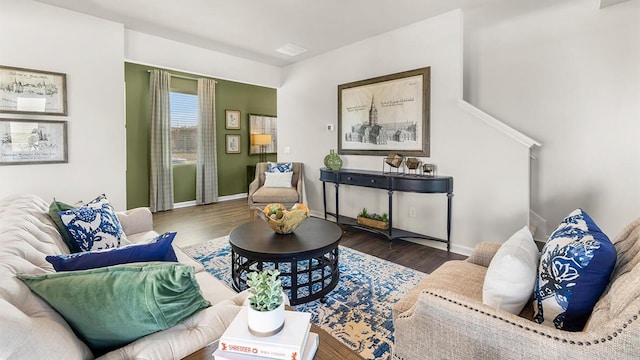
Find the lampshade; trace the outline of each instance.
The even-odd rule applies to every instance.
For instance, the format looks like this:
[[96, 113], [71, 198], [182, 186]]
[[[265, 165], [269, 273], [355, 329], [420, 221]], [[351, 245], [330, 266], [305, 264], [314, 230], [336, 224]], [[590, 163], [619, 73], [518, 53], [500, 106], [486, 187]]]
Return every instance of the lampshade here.
[[270, 145], [271, 143], [271, 135], [269, 134], [255, 134], [251, 135], [251, 143], [254, 145]]

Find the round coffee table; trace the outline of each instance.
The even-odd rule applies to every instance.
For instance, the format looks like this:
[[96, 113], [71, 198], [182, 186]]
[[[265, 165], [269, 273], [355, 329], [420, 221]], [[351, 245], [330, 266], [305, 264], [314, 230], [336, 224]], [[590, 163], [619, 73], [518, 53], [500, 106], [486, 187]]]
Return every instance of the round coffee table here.
[[322, 298], [336, 287], [339, 279], [338, 258], [338, 245], [342, 235], [342, 229], [334, 223], [317, 218], [309, 218], [291, 234], [276, 234], [265, 221], [259, 220], [253, 221], [240, 225], [231, 231], [229, 238], [232, 251], [232, 286], [237, 291], [241, 291], [247, 288], [246, 281], [249, 272], [272, 268], [279, 270], [284, 290], [288, 293], [291, 306]]

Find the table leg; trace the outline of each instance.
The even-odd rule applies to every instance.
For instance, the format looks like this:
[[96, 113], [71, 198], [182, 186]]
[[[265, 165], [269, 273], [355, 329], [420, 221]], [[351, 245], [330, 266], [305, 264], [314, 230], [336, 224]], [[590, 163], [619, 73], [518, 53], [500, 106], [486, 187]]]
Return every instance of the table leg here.
[[323, 180], [322, 184], [323, 196], [324, 217], [324, 219], [327, 220], [327, 211], [326, 194], [326, 184]]
[[339, 185], [337, 182], [335, 185], [335, 201], [336, 211], [335, 215], [336, 219], [336, 223], [339, 223]]
[[388, 234], [391, 241], [392, 238], [393, 218], [393, 204], [392, 206], [393, 198], [393, 190], [388, 190], [388, 211], [389, 229]]
[[448, 202], [447, 215], [447, 252], [451, 251], [450, 250], [450, 242], [451, 222], [452, 202], [453, 193], [447, 193]]

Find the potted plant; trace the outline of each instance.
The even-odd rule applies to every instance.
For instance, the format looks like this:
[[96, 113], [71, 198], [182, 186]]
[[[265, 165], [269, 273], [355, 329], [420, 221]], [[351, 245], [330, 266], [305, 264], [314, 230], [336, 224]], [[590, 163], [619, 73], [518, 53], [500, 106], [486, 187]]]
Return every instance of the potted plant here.
[[382, 230], [387, 230], [389, 226], [388, 214], [384, 213], [381, 215], [374, 213], [368, 213], [367, 209], [363, 207], [363, 210], [358, 214], [357, 219], [358, 224], [367, 226]]
[[270, 336], [279, 332], [284, 326], [285, 309], [284, 306], [283, 290], [281, 281], [278, 277], [280, 272], [274, 269], [268, 269], [257, 272], [252, 272], [247, 275], [247, 283], [251, 294], [248, 298], [249, 303], [248, 312], [248, 327], [250, 332], [256, 336]]

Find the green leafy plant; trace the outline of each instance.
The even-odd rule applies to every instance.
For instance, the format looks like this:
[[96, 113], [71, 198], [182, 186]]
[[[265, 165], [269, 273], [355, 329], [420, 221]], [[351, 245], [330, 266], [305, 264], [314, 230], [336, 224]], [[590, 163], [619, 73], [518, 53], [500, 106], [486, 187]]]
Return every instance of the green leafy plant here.
[[270, 311], [275, 309], [281, 305], [283, 301], [282, 292], [283, 290], [281, 281], [278, 277], [280, 274], [279, 270], [271, 269], [256, 272], [252, 272], [247, 275], [247, 284], [250, 288], [251, 295], [248, 299], [252, 308], [257, 311]]
[[380, 215], [376, 213], [368, 213], [366, 208], [362, 208], [364, 209], [357, 216], [362, 217], [380, 221], [384, 222], [388, 222], [389, 221], [387, 213], [382, 213], [384, 214]]

